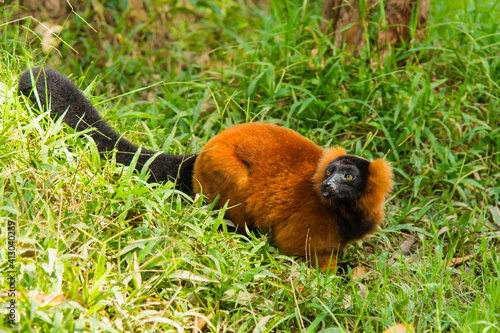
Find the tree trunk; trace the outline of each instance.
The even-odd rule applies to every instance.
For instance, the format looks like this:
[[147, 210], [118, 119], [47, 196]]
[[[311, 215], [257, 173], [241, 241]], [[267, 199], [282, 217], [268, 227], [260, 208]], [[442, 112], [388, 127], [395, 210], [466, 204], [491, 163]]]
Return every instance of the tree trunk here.
[[[403, 43], [408, 42], [412, 36], [410, 29], [415, 28], [414, 37], [419, 38], [424, 37], [423, 26], [428, 18], [430, 0], [386, 0], [382, 11], [379, 5], [381, 0], [325, 0], [321, 16], [326, 20], [322, 22], [321, 29], [326, 32], [332, 32], [336, 46], [341, 48], [344, 42], [357, 54], [366, 44], [367, 40], [380, 51], [382, 56], [386, 53], [388, 44]], [[368, 38], [364, 33], [368, 31]]]

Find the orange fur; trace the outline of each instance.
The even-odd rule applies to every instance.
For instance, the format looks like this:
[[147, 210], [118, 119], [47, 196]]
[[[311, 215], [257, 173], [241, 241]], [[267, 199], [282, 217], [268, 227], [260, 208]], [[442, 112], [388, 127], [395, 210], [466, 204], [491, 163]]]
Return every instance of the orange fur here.
[[[228, 202], [227, 217], [240, 227], [257, 227], [264, 232], [271, 231], [273, 239], [280, 251], [289, 255], [309, 256], [314, 264], [314, 255], [320, 268], [328, 268], [333, 253], [332, 266], [335, 266], [335, 257], [346, 245], [339, 232], [339, 209], [334, 202], [323, 197], [320, 188], [323, 181], [325, 168], [335, 158], [345, 154], [345, 150], [341, 148], [323, 149], [294, 131], [273, 125], [254, 123], [234, 126], [223, 131], [208, 142], [203, 148], [195, 163], [193, 180], [195, 193], [203, 192], [211, 201], [219, 195], [219, 207]], [[366, 217], [370, 218], [374, 217], [372, 231], [382, 222], [384, 201], [391, 187], [392, 172], [388, 163], [382, 160], [375, 160], [369, 167], [370, 177], [365, 194], [358, 204]]]
[[[160, 154], [143, 149], [124, 139], [107, 124], [78, 88], [67, 78], [59, 72], [46, 68], [37, 68], [23, 73], [19, 79], [19, 91], [41, 106], [51, 105], [51, 114], [64, 116], [63, 120], [78, 131], [89, 129], [89, 133], [96, 143], [101, 157], [106, 158], [115, 150], [116, 161], [129, 166], [139, 154], [136, 167], [140, 171], [146, 163], [150, 172], [149, 182], [176, 180], [181, 188], [193, 188], [196, 193], [204, 192], [212, 201], [220, 194], [219, 206], [229, 203], [227, 215], [240, 229], [247, 225], [260, 228], [264, 232], [270, 232], [280, 251], [290, 255], [307, 256], [322, 269], [335, 265], [335, 258], [348, 242], [374, 231], [382, 223], [384, 202], [392, 186], [392, 172], [388, 163], [382, 159], [369, 162], [348, 155], [335, 162], [356, 172], [357, 187], [346, 185], [352, 195], [336, 196], [327, 191], [322, 194], [322, 185], [325, 179], [325, 170], [331, 161], [346, 154], [343, 148], [322, 149], [292, 130], [268, 124], [248, 124], [231, 127], [210, 140], [198, 155], [182, 155]], [[35, 77], [40, 79], [35, 83], [31, 81]], [[39, 92], [32, 95], [33, 88]], [[338, 166], [334, 163], [332, 170]]]
[[382, 159], [376, 159], [370, 163], [369, 170], [370, 177], [363, 197], [359, 203], [362, 211], [366, 213], [367, 218], [374, 219], [376, 222], [377, 226], [381, 224], [383, 220], [383, 206], [387, 195], [392, 189], [392, 184], [393, 172], [388, 162]]

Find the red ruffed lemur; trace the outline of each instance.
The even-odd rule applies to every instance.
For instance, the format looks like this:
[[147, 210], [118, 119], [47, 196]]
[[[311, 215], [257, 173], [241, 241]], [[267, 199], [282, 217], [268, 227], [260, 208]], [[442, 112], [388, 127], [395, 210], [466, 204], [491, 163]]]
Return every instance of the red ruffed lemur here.
[[[337, 254], [350, 242], [376, 230], [383, 220], [384, 203], [392, 187], [392, 170], [388, 162], [382, 159], [377, 159], [371, 162], [363, 158], [346, 154], [343, 148], [323, 149], [292, 130], [269, 124], [251, 123], [230, 127], [208, 141], [199, 154], [185, 155], [159, 154], [149, 165], [149, 182], [175, 181], [182, 189], [197, 193], [201, 192], [212, 201], [219, 195], [218, 206], [222, 206], [228, 201], [227, 217], [242, 229], [246, 226], [271, 233], [273, 240], [281, 252], [290, 255], [309, 257], [312, 265], [324, 269], [335, 267]], [[79, 89], [63, 74], [48, 68], [37, 68], [24, 72], [19, 79], [19, 91], [43, 109], [50, 108], [52, 115], [64, 115], [64, 121], [78, 132], [92, 127], [90, 134], [103, 158], [108, 158], [116, 148], [116, 162], [126, 165], [130, 164], [139, 147], [126, 140], [109, 126]], [[136, 167], [139, 171], [157, 152], [141, 149]]]

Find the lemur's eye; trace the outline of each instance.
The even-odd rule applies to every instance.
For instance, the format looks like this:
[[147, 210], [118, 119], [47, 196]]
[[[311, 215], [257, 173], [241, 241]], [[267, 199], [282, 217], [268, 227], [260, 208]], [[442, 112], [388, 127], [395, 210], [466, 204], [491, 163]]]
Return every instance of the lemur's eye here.
[[345, 179], [349, 180], [353, 180], [354, 178], [354, 176], [350, 174], [346, 174], [348, 175], [345, 175]]
[[328, 169], [326, 172], [327, 177], [328, 176], [332, 175], [331, 174], [331, 173]]

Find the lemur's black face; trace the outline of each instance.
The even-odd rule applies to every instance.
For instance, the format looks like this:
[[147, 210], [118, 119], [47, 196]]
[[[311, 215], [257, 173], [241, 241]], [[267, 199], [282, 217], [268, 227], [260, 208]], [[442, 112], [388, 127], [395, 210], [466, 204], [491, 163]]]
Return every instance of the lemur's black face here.
[[368, 167], [370, 163], [369, 161], [359, 157], [350, 155], [343, 155], [336, 158], [331, 162], [329, 164], [325, 170], [325, 179], [321, 186], [321, 191], [323, 196], [328, 199], [343, 200], [359, 200], [363, 195], [368, 179]]

